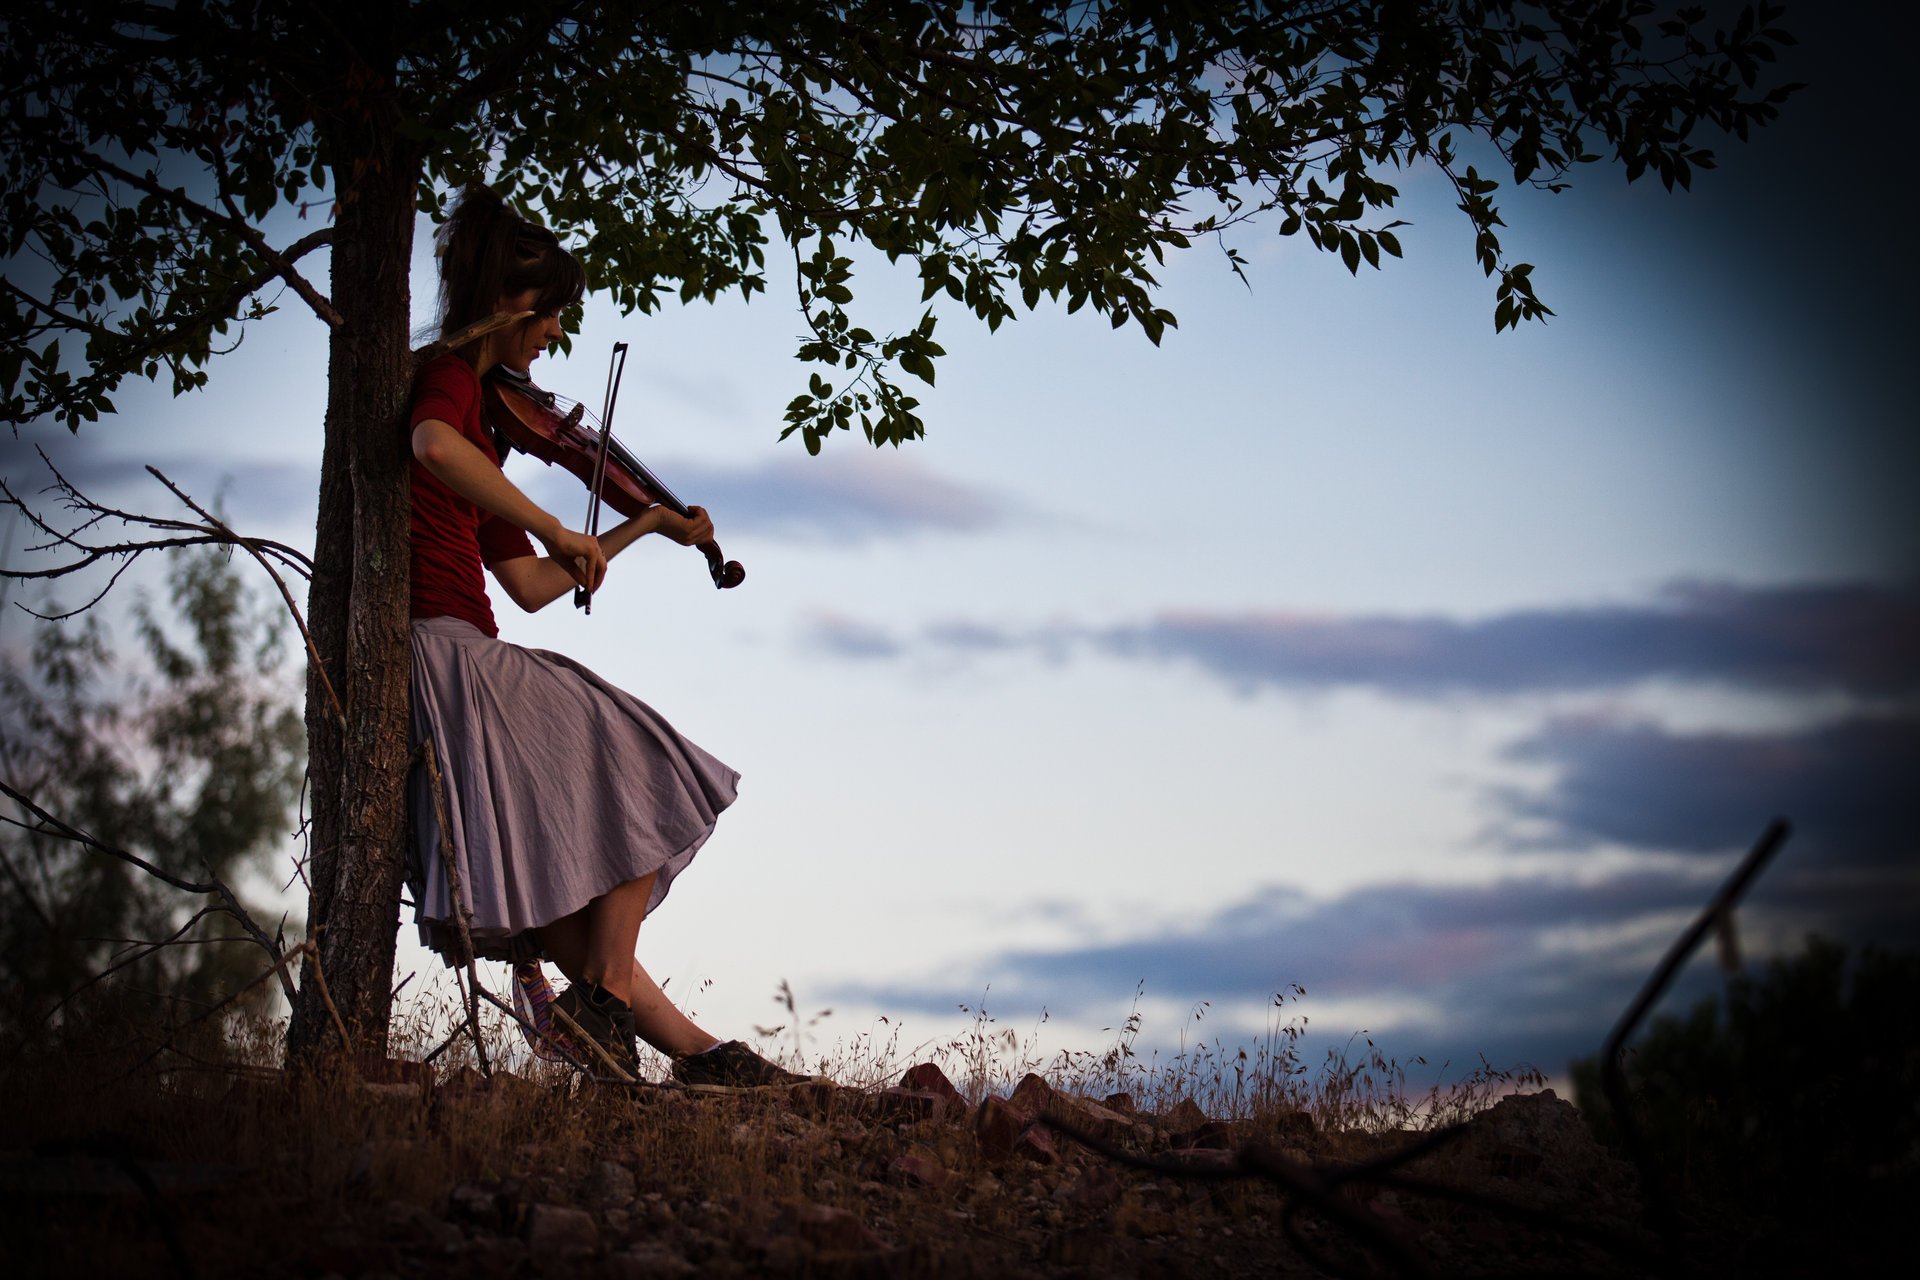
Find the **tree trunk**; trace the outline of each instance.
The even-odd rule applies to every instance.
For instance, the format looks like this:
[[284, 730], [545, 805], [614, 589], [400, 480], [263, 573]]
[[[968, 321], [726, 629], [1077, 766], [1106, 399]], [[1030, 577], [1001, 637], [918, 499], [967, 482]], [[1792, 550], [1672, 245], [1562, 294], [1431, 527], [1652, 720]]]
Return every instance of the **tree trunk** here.
[[[337, 195], [332, 252], [332, 301], [345, 323], [332, 334], [314, 573], [308, 609], [316, 646], [344, 706], [344, 723], [314, 673], [310, 672], [307, 705], [312, 806], [309, 919], [326, 985], [358, 1051], [385, 1054], [404, 853], [409, 657], [407, 630], [409, 487], [403, 417], [411, 385], [409, 272], [421, 155], [398, 133], [390, 65], [367, 72], [363, 113], [322, 126], [322, 143]], [[337, 1047], [338, 1039], [308, 959], [288, 1033], [289, 1061]], [[369, 57], [384, 25], [373, 6], [355, 28], [357, 49]]]

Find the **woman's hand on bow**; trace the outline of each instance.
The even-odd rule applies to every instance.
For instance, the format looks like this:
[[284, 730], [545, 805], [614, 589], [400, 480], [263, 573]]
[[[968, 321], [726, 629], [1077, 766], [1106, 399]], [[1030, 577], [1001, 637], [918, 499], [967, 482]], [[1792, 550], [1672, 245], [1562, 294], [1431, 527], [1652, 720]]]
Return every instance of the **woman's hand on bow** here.
[[555, 562], [572, 574], [575, 582], [591, 591], [598, 590], [606, 576], [607, 558], [598, 538], [557, 525], [551, 532], [536, 535]]

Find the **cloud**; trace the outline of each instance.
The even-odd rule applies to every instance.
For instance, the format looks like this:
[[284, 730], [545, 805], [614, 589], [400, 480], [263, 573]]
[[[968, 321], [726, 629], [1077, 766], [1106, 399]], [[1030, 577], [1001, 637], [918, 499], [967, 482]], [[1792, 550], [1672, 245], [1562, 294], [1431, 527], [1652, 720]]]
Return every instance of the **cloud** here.
[[1839, 690], [1871, 697], [1920, 692], [1920, 588], [1839, 583], [1767, 588], [1683, 582], [1664, 589], [1653, 604], [1515, 611], [1476, 621], [1421, 616], [1169, 611], [1147, 621], [1098, 628], [1064, 625], [1018, 628], [964, 619], [942, 620], [895, 644], [897, 655], [919, 650], [961, 656], [1027, 650], [1052, 659], [1086, 647], [1124, 660], [1187, 663], [1245, 693], [1265, 688], [1368, 687], [1403, 696], [1591, 690], [1652, 678], [1721, 682], [1782, 691]]
[[715, 467], [681, 462], [660, 470], [661, 479], [687, 501], [713, 510], [726, 533], [761, 534], [856, 543], [931, 533], [966, 534], [986, 531], [1004, 524], [1013, 514], [1003, 502], [981, 489], [942, 477], [906, 457], [844, 453], [811, 459], [781, 457], [750, 467]]
[[1606, 842], [1657, 850], [1721, 853], [1753, 840], [1768, 817], [1780, 812], [1795, 822], [1801, 843], [1811, 843], [1835, 862], [1851, 866], [1889, 866], [1914, 862], [1920, 853], [1920, 802], [1914, 798], [1920, 775], [1920, 718], [1886, 715], [1855, 717], [1827, 725], [1774, 733], [1676, 733], [1648, 723], [1622, 723], [1594, 717], [1556, 719], [1508, 749], [1510, 757], [1553, 765], [1558, 777], [1543, 794], [1502, 794], [1510, 811], [1548, 824], [1551, 843], [1578, 848]]
[[[1317, 1003], [1396, 1010], [1363, 1027], [1314, 1021], [1313, 1057], [1364, 1029], [1396, 1055], [1470, 1063], [1482, 1052], [1499, 1065], [1525, 1061], [1556, 1072], [1574, 1055], [1592, 1052], [1658, 951], [1677, 926], [1651, 940], [1624, 925], [1693, 908], [1707, 895], [1704, 888], [1674, 876], [1648, 874], [1587, 887], [1541, 880], [1509, 880], [1482, 886], [1378, 885], [1316, 902], [1284, 888], [1268, 888], [1189, 925], [1100, 945], [1008, 951], [955, 974], [845, 988], [834, 998], [863, 1000], [890, 1011], [948, 1012], [989, 986], [1001, 1013], [1042, 1007], [1085, 1020], [1119, 1016], [1140, 986], [1150, 1000], [1177, 1006], [1211, 1001], [1216, 1032], [1247, 1035], [1273, 1009], [1275, 995], [1296, 982], [1308, 991], [1302, 1008], [1312, 1021]], [[1583, 929], [1598, 941], [1568, 946], [1561, 935]], [[1146, 1036], [1166, 1041], [1170, 1029], [1148, 1026]]]
[[[1045, 1008], [1085, 1020], [1119, 1016], [1140, 986], [1149, 998], [1174, 1007], [1211, 1001], [1216, 1032], [1256, 1036], [1278, 993], [1294, 982], [1307, 989], [1303, 1010], [1312, 1018], [1317, 1002], [1382, 1011], [1366, 1026], [1313, 1024], [1312, 1056], [1363, 1029], [1395, 1056], [1470, 1064], [1483, 1054], [1498, 1067], [1528, 1062], [1550, 1072], [1594, 1051], [1660, 957], [1707, 900], [1717, 880], [1682, 871], [1641, 871], [1587, 884], [1543, 877], [1514, 877], [1483, 885], [1379, 884], [1318, 901], [1281, 886], [1264, 888], [1203, 918], [1137, 936], [1093, 945], [1010, 950], [967, 966], [964, 971], [841, 988], [833, 998], [863, 1000], [890, 1012], [946, 1013], [990, 987], [1001, 1015]], [[1888, 908], [1905, 879], [1893, 874], [1843, 881], [1824, 875], [1818, 860], [1789, 846], [1738, 914], [1743, 936], [1796, 939], [1811, 927], [1843, 939], [1912, 944], [1917, 934], [1913, 912]], [[1715, 986], [1709, 962], [1702, 959], [1662, 1005], [1667, 1012], [1684, 1007]], [[1169, 1029], [1148, 1027], [1147, 1035], [1170, 1041]]]
[[1920, 689], [1920, 589], [1837, 583], [1763, 589], [1691, 583], [1672, 585], [1651, 605], [1521, 610], [1470, 622], [1437, 617], [1168, 612], [1147, 623], [1112, 627], [1096, 637], [1102, 648], [1121, 657], [1187, 661], [1238, 688], [1362, 685], [1408, 695], [1600, 688], [1651, 677], [1721, 681], [1779, 689], [1841, 689], [1864, 694], [1894, 694]]
[[803, 644], [810, 649], [844, 659], [863, 661], [894, 658], [902, 653], [902, 645], [882, 628], [834, 614], [815, 614], [809, 621]]
[[[202, 505], [221, 512], [240, 532], [299, 541], [303, 533], [310, 537], [317, 505], [318, 467], [293, 462], [155, 454], [144, 460], [125, 457], [63, 437], [38, 442], [63, 477], [88, 498], [133, 512], [198, 521], [194, 516], [145, 469], [148, 461]], [[57, 515], [47, 504], [53, 495], [44, 492], [55, 479], [35, 451], [36, 441], [23, 437], [0, 436], [0, 474], [16, 494], [49, 518]]]

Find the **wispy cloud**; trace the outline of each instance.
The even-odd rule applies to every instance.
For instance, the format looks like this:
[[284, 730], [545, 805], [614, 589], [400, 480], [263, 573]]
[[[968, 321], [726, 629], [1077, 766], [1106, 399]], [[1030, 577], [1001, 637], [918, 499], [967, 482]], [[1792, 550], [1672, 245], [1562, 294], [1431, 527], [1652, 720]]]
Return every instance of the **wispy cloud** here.
[[[969, 534], [992, 530], [1017, 515], [1005, 501], [983, 489], [940, 476], [912, 459], [891, 454], [885, 456], [845, 453], [810, 459], [784, 456], [749, 467], [725, 467], [679, 462], [659, 466], [660, 477], [683, 499], [714, 511], [728, 534], [743, 533], [854, 543], [930, 534]], [[568, 477], [551, 480], [536, 473], [527, 483], [538, 499], [551, 485], [578, 486]]]
[[900, 643], [881, 628], [836, 614], [820, 613], [809, 620], [805, 641], [808, 648], [840, 658], [861, 661], [893, 658], [899, 656], [901, 649]]
[[1431, 616], [1169, 611], [1148, 620], [1097, 628], [1056, 625], [1021, 628], [963, 619], [941, 621], [910, 636], [889, 636], [893, 653], [938, 652], [953, 655], [1029, 650], [1056, 657], [1063, 651], [1091, 649], [1124, 660], [1187, 663], [1241, 691], [1359, 686], [1407, 696], [1600, 689], [1651, 678], [1717, 682], [1777, 690], [1838, 690], [1869, 696], [1908, 694], [1920, 689], [1920, 588], [1843, 583], [1764, 588], [1685, 582], [1669, 587], [1650, 604], [1521, 610], [1470, 621]]

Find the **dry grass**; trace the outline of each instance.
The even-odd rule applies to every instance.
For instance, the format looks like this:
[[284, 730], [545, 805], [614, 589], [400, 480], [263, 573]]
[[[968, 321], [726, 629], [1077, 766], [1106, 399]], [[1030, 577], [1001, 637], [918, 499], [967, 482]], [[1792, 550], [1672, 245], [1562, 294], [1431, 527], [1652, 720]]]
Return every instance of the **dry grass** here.
[[[895, 1023], [839, 1042], [804, 1064], [844, 1086], [824, 1094], [707, 1096], [601, 1087], [530, 1056], [511, 1022], [490, 1009], [483, 1018], [495, 1080], [484, 1086], [470, 1042], [458, 1038], [410, 1083], [367, 1084], [347, 1063], [293, 1075], [280, 1069], [278, 1024], [238, 1014], [135, 1070], [136, 1025], [104, 1014], [71, 1022], [54, 1042], [19, 1046], [0, 1068], [11, 1097], [32, 1099], [0, 1121], [13, 1179], [94, 1153], [92, 1190], [0, 1200], [0, 1229], [29, 1243], [22, 1260], [58, 1275], [79, 1257], [98, 1274], [169, 1274], [163, 1216], [202, 1272], [513, 1274], [536, 1248], [535, 1206], [580, 1206], [594, 1213], [607, 1272], [624, 1252], [661, 1246], [703, 1271], [816, 1273], [837, 1250], [889, 1258], [899, 1274], [999, 1274], [1090, 1265], [1122, 1272], [1204, 1245], [1217, 1274], [1284, 1274], [1299, 1263], [1279, 1236], [1279, 1193], [1263, 1184], [1193, 1185], [1118, 1169], [1062, 1140], [1059, 1162], [988, 1160], [969, 1124], [874, 1107], [874, 1095], [917, 1061], [934, 1061], [973, 1103], [1038, 1073], [1058, 1090], [1099, 1101], [1123, 1093], [1143, 1117], [1192, 1103], [1248, 1141], [1281, 1133], [1302, 1156], [1356, 1157], [1379, 1135], [1465, 1115], [1520, 1081], [1486, 1072], [1441, 1096], [1409, 1097], [1397, 1067], [1374, 1054], [1353, 1064], [1337, 1053], [1312, 1070], [1298, 1059], [1297, 998], [1276, 999], [1271, 1034], [1247, 1051], [1204, 1042], [1164, 1059], [1134, 1052], [1142, 1027], [1137, 1007], [1105, 1050], [1046, 1055], [977, 1008], [969, 1029], [940, 1044], [902, 1047]], [[444, 1042], [460, 1011], [419, 1001], [393, 1029], [393, 1057], [416, 1063]], [[163, 1185], [160, 1200], [145, 1204], [110, 1164], [131, 1157]], [[803, 1040], [784, 1033], [762, 1042], [797, 1066]], [[599, 1188], [609, 1176], [632, 1185], [611, 1203]], [[200, 1192], [167, 1190], [169, 1179], [210, 1184]], [[808, 1226], [807, 1213], [837, 1215]]]

